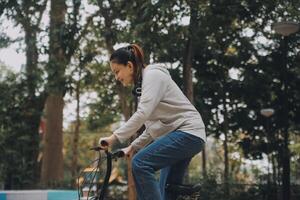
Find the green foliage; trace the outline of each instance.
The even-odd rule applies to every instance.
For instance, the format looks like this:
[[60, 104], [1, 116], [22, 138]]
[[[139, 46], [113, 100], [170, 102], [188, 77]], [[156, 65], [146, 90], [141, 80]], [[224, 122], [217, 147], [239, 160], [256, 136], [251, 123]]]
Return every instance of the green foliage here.
[[159, 1], [155, 2], [147, 0], [141, 1], [132, 1], [131, 7], [128, 11], [128, 21], [130, 21], [129, 32], [125, 35], [125, 39], [141, 44], [145, 52], [146, 60], [148, 63], [150, 60], [150, 56], [154, 63], [155, 62], [174, 62], [183, 60], [183, 54], [186, 38], [187, 29], [186, 25], [181, 25], [181, 19], [188, 16], [187, 5], [185, 1]]
[[[33, 130], [38, 130], [39, 120], [41, 113], [29, 106], [30, 102], [28, 102], [26, 88], [24, 81], [20, 76], [10, 73], [5, 78], [0, 80], [0, 91], [2, 95], [0, 99], [0, 147], [0, 160], [2, 161], [0, 167], [0, 179], [3, 180], [7, 189], [14, 188], [26, 188], [35, 185], [38, 177], [37, 155], [39, 150], [39, 134]], [[37, 107], [40, 104], [36, 104]]]
[[[92, 147], [97, 146], [98, 142], [98, 141], [101, 136], [108, 135], [106, 131], [105, 130], [101, 133], [97, 132], [96, 133], [88, 132], [82, 132], [85, 129], [81, 129], [81, 130], [82, 135], [79, 140], [78, 147], [78, 153], [79, 151], [78, 160], [78, 171], [82, 170], [83, 168], [89, 166], [87, 165], [91, 163], [91, 161], [95, 159], [97, 155], [94, 151], [88, 150]], [[71, 150], [72, 142], [72, 133], [65, 133], [64, 136], [64, 159], [66, 176], [67, 178], [70, 171], [71, 167], [71, 162], [72, 154]]]
[[120, 119], [120, 108], [118, 103], [118, 99], [116, 91], [116, 85], [114, 82], [114, 78], [110, 70], [109, 66], [105, 64], [98, 63], [89, 65], [89, 70], [91, 71], [90, 82], [89, 87], [93, 89], [97, 95], [98, 101], [90, 103], [89, 106], [90, 110], [89, 114], [87, 118], [88, 126], [89, 129], [92, 130], [100, 129]]
[[291, 135], [291, 141], [293, 141], [293, 144], [290, 145], [291, 153], [292, 157], [291, 161], [291, 178], [292, 182], [297, 183], [298, 183], [300, 176], [299, 171], [298, 171], [300, 167], [300, 137], [299, 133], [296, 133]]
[[[278, 133], [284, 129], [283, 111], [289, 109], [288, 123], [291, 128], [299, 124], [298, 91], [295, 85], [299, 85], [299, 75], [297, 71], [299, 64], [295, 58], [295, 49], [299, 39], [298, 35], [291, 36], [289, 46], [290, 53], [288, 58], [289, 70], [284, 67], [284, 50], [278, 37], [265, 28], [273, 22], [273, 19], [283, 18], [298, 21], [298, 15], [283, 16], [283, 6], [290, 9], [295, 8], [295, 2], [284, 3], [280, 5], [273, 1], [259, 1], [255, 3], [248, 1], [236, 2], [212, 1], [209, 6], [200, 8], [205, 11], [200, 17], [201, 25], [199, 38], [207, 39], [195, 41], [195, 52], [194, 65], [196, 81], [195, 88], [195, 103], [203, 117], [209, 134], [219, 137], [224, 130], [224, 103], [227, 107], [230, 138], [234, 138], [234, 134], [241, 131], [245, 132], [250, 137], [245, 137], [241, 144], [246, 155], [253, 159], [261, 158], [263, 152], [267, 152], [265, 143], [266, 133], [266, 121], [260, 114], [260, 109], [267, 107], [273, 107], [276, 113], [272, 119], [270, 132], [275, 133], [275, 138], [280, 137]], [[263, 45], [257, 40], [260, 36], [274, 40], [276, 45]], [[286, 74], [288, 94], [284, 97], [281, 90], [283, 78], [282, 74]], [[271, 145], [273, 150], [278, 149], [282, 141], [274, 139]], [[230, 73], [232, 69], [238, 70], [238, 77], [233, 79]], [[289, 105], [284, 109], [283, 97], [289, 99]], [[252, 35], [245, 34], [247, 29], [253, 31]]]

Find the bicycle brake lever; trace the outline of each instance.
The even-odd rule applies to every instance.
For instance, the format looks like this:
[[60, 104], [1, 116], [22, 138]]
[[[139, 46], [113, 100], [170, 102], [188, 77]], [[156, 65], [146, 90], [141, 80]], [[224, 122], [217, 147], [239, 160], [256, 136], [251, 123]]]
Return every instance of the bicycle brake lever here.
[[101, 150], [105, 150], [103, 148], [96, 146], [97, 147], [92, 147], [88, 150], [100, 151]]
[[121, 158], [125, 156], [125, 155], [124, 151], [120, 150], [115, 151], [113, 154], [112, 152], [112, 157], [116, 160], [118, 159], [116, 158]]

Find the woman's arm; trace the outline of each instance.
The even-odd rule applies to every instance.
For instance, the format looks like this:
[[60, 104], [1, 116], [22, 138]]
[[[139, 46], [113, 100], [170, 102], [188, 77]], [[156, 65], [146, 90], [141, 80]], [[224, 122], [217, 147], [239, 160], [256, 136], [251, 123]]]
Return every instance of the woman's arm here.
[[136, 112], [132, 116], [125, 124], [115, 131], [114, 130], [114, 134], [121, 143], [125, 141], [135, 134], [138, 129], [142, 126], [149, 117], [163, 97], [167, 90], [168, 84], [167, 78], [171, 78], [166, 74], [156, 69], [150, 70], [145, 70], [143, 79], [142, 88], [142, 93], [138, 107]]
[[147, 128], [141, 135], [134, 140], [131, 144], [133, 148], [133, 149], [137, 151], [141, 149], [148, 144], [153, 141], [153, 139], [151, 135], [150, 135], [148, 131], [147, 133]]

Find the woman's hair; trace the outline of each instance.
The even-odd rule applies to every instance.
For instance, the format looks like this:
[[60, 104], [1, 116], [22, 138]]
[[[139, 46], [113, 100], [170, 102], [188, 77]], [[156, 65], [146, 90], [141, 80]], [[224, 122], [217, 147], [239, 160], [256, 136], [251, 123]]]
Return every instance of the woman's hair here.
[[110, 62], [120, 64], [127, 65], [129, 61], [133, 63], [134, 73], [134, 84], [137, 84], [139, 80], [140, 81], [142, 73], [142, 69], [145, 68], [144, 59], [144, 54], [142, 48], [140, 47], [136, 44], [130, 44], [129, 46], [123, 47], [118, 49], [111, 54], [110, 58]]

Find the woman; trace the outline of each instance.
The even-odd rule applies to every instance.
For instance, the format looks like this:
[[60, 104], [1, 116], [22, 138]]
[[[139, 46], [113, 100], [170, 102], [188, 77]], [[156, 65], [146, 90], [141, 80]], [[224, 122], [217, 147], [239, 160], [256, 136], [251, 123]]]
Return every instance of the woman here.
[[[205, 127], [199, 113], [182, 92], [172, 79], [167, 69], [161, 64], [144, 65], [144, 55], [142, 50], [137, 44], [133, 44], [126, 47], [121, 48], [112, 53], [110, 60], [110, 66], [112, 71], [115, 75], [116, 80], [121, 82], [125, 86], [134, 85], [134, 93], [139, 96], [139, 103], [136, 111], [127, 122], [114, 132], [111, 136], [100, 139], [100, 146], [105, 141], [110, 146], [117, 141], [122, 143], [135, 134], [144, 123], [146, 128], [142, 134], [138, 137], [127, 147], [123, 149], [127, 155], [137, 151], [132, 160], [132, 172], [134, 177], [138, 198], [140, 200], [155, 200], [168, 199], [173, 200], [177, 197], [165, 193], [166, 184], [180, 184], [183, 179], [184, 173], [192, 157], [201, 151], [205, 143], [206, 139]], [[155, 172], [160, 170], [160, 179], [158, 184], [155, 178]]]

